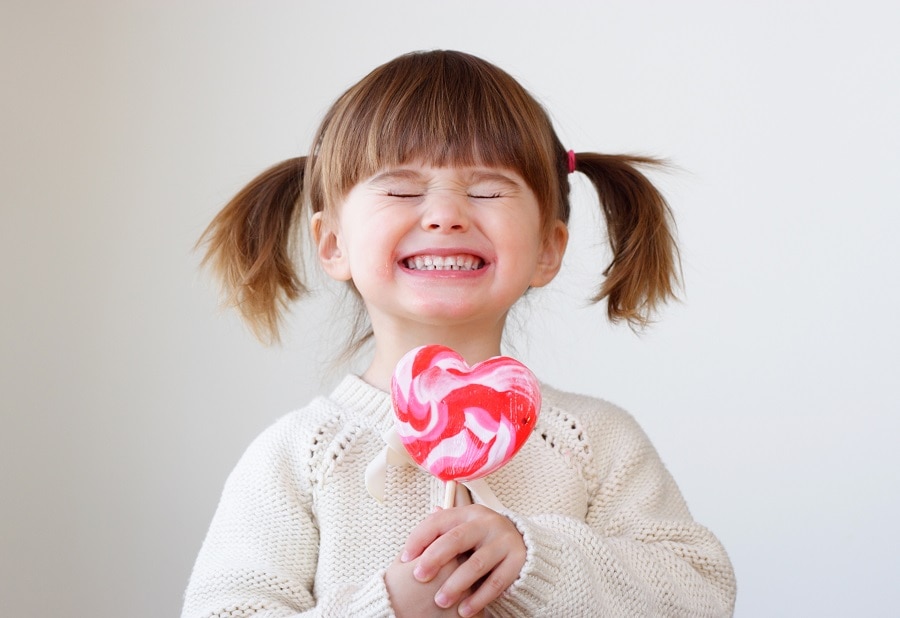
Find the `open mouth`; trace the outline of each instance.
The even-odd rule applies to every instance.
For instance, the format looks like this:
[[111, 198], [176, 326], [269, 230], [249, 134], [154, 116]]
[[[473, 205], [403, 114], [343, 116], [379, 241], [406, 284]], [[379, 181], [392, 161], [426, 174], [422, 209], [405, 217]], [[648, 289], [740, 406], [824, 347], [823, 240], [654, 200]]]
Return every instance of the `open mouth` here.
[[403, 259], [403, 263], [409, 270], [424, 271], [436, 270], [449, 271], [471, 271], [478, 270], [484, 267], [484, 260], [473, 255], [465, 254], [458, 255], [442, 256], [432, 255], [418, 255]]

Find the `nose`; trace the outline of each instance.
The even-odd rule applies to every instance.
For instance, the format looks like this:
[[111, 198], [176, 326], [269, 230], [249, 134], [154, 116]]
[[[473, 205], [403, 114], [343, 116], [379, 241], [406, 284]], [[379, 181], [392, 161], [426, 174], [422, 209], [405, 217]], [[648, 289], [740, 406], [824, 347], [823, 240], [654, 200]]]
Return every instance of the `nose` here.
[[433, 195], [426, 205], [426, 209], [423, 214], [421, 223], [424, 230], [447, 233], [452, 232], [465, 232], [469, 227], [468, 200], [463, 196], [444, 194], [440, 195]]

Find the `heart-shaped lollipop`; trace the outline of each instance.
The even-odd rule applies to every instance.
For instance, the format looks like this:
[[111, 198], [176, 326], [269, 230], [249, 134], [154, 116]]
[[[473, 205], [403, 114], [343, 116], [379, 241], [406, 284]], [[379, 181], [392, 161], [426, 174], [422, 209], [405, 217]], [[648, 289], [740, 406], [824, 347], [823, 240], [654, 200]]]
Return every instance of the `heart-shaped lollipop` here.
[[418, 465], [443, 481], [468, 481], [480, 478], [498, 469], [513, 457], [525, 442], [535, 425], [541, 405], [539, 384], [530, 370], [515, 359], [500, 356], [489, 359], [470, 367], [458, 353], [446, 346], [428, 345], [411, 350], [398, 363], [392, 379], [392, 393], [396, 432], [411, 457]]

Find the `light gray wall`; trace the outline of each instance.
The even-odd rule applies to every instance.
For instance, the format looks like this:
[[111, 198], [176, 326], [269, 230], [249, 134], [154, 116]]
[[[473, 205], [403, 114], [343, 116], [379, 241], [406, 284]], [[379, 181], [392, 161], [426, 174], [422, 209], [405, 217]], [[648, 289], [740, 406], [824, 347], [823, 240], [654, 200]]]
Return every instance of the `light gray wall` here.
[[315, 126], [333, 97], [376, 65], [408, 50], [443, 47], [467, 50], [493, 60], [517, 76], [549, 107], [567, 144], [578, 150], [636, 151], [669, 156], [683, 171], [658, 178], [677, 212], [687, 286], [686, 302], [669, 307], [658, 326], [640, 338], [603, 324], [601, 308], [583, 308], [598, 269], [589, 261], [599, 238], [592, 193], [578, 181], [572, 246], [562, 277], [519, 312], [517, 353], [548, 383], [610, 398], [635, 413], [678, 480], [696, 517], [721, 535], [739, 575], [738, 616], [896, 616], [900, 567], [898, 329], [900, 106], [898, 8], [888, 2], [611, 2], [578, 4], [519, 2], [136, 2], [5, 2], [0, 10], [0, 137], [2, 322], [0, 326], [0, 607], [4, 616], [173, 616], [225, 477], [249, 441], [275, 418], [328, 388], [336, 378], [321, 368], [330, 347], [318, 330], [329, 310], [329, 294], [298, 310], [283, 348], [265, 349], [255, 343], [232, 314], [217, 311], [214, 286], [198, 272], [192, 245], [215, 211], [258, 170], [306, 149]]

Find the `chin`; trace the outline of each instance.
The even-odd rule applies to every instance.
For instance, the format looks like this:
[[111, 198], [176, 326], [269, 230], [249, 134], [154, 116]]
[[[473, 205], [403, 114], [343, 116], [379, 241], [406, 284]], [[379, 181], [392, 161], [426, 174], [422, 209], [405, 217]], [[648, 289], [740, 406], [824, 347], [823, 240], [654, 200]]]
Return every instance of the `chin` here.
[[418, 307], [415, 313], [416, 318], [424, 323], [436, 326], [458, 326], [474, 322], [480, 322], [484, 320], [484, 316], [478, 315], [469, 304], [462, 304], [458, 301], [454, 302], [438, 303], [432, 301], [424, 303]]

